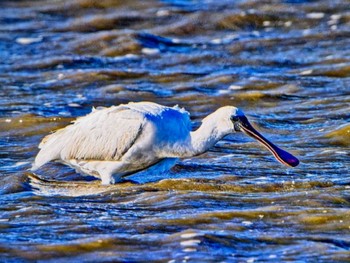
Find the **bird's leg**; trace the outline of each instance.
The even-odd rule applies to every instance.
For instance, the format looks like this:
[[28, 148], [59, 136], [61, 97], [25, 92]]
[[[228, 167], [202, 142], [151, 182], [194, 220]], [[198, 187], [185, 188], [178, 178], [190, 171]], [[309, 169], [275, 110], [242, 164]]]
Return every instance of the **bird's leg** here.
[[100, 161], [80, 160], [78, 161], [74, 160], [70, 160], [69, 164], [73, 167], [79, 172], [83, 172], [85, 174], [94, 176], [101, 179], [103, 185], [108, 185], [117, 183], [121, 181], [121, 178], [125, 173], [118, 172], [125, 170], [125, 164], [121, 162], [115, 161]]
[[106, 172], [102, 172], [100, 175], [101, 180], [101, 184], [104, 185], [109, 185], [118, 183], [124, 180], [122, 178], [123, 174], [113, 174]]
[[114, 176], [113, 178], [112, 174], [106, 173], [101, 173], [100, 176], [101, 180], [101, 184], [104, 185], [108, 185], [115, 184], [115, 181], [116, 183]]
[[108, 185], [118, 183], [122, 181], [122, 177], [125, 173], [119, 173], [117, 172], [121, 170], [119, 169], [123, 169], [123, 163], [119, 162], [107, 161], [101, 161], [103, 162], [99, 162], [96, 166], [98, 172], [100, 176], [102, 185]]

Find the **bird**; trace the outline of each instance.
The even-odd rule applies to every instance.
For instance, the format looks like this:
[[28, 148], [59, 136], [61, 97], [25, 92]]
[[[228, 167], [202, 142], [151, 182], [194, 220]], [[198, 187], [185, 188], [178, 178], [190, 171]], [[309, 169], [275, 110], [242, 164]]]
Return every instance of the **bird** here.
[[91, 113], [77, 119], [66, 127], [44, 137], [39, 146], [40, 150], [35, 158], [31, 170], [35, 171], [45, 164], [51, 161], [58, 161], [73, 168], [80, 174], [93, 176], [101, 180], [102, 185], [108, 185], [121, 182], [124, 177], [143, 170], [158, 171], [165, 171], [170, 169], [179, 159], [197, 156], [207, 151], [226, 135], [234, 133], [241, 132], [255, 139], [268, 149], [280, 163], [290, 167], [295, 167], [300, 163], [296, 157], [272, 143], [257, 131], [250, 123], [242, 110], [233, 106], [223, 106], [207, 116], [203, 119], [199, 128], [193, 132], [189, 113], [184, 109], [178, 106], [170, 107], [147, 101], [145, 102], [131, 102], [117, 106], [93, 108]]

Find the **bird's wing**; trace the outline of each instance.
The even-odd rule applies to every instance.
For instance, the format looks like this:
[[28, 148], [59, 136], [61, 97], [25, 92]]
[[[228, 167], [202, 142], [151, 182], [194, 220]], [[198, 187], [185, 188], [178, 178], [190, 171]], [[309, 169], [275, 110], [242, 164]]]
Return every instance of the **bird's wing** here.
[[88, 115], [77, 119], [73, 124], [61, 129], [54, 133], [45, 137], [39, 146], [41, 149], [36, 158], [34, 166], [39, 167], [50, 160], [59, 159], [65, 160], [74, 159], [95, 160], [114, 161], [119, 160], [135, 142], [141, 133], [145, 120], [144, 115], [125, 106], [121, 105], [116, 107], [106, 108], [99, 110], [95, 110]]

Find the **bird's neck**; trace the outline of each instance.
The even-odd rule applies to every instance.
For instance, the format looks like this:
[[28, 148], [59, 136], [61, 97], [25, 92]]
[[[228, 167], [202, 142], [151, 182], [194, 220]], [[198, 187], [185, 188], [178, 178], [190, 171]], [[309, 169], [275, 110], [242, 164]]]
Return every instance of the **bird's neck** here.
[[194, 156], [203, 153], [213, 146], [222, 138], [231, 132], [231, 127], [227, 123], [223, 123], [223, 121], [219, 119], [213, 114], [212, 116], [208, 116], [202, 121], [202, 125], [195, 131], [191, 133], [192, 155]]

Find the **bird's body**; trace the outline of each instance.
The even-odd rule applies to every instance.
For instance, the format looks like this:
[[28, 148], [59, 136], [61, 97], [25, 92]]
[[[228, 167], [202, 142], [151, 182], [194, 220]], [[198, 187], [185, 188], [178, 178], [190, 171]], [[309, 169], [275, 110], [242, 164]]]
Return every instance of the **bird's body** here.
[[[243, 117], [243, 113], [238, 108], [227, 106], [219, 109], [204, 119], [200, 128], [192, 133], [191, 128], [191, 123], [188, 112], [176, 106], [172, 108], [149, 102], [139, 102], [93, 110], [90, 114], [77, 119], [74, 123], [45, 137], [39, 146], [41, 150], [36, 157], [32, 170], [35, 170], [51, 160], [57, 160], [74, 168], [81, 173], [91, 175], [101, 179], [103, 184], [112, 184], [119, 181], [122, 177], [143, 170], [156, 167], [162, 170], [168, 169], [176, 163], [177, 158], [191, 157], [205, 152], [219, 140], [226, 135], [237, 130], [231, 116]], [[272, 149], [267, 146], [274, 154], [278, 160], [279, 153], [272, 146]]]

